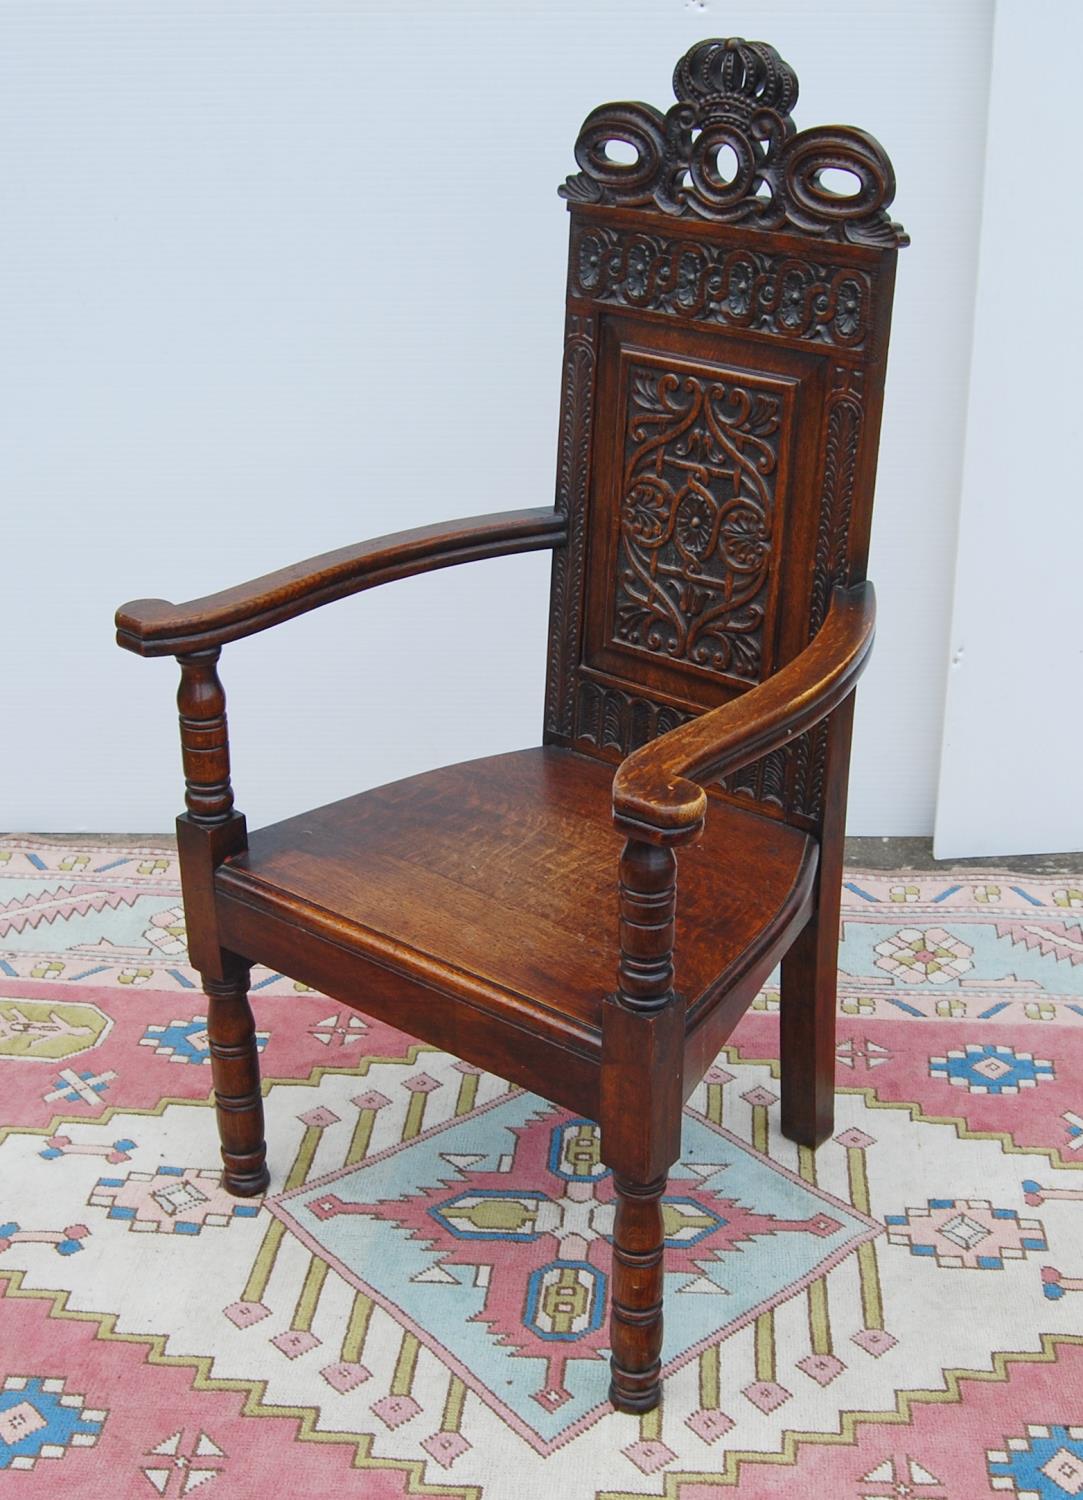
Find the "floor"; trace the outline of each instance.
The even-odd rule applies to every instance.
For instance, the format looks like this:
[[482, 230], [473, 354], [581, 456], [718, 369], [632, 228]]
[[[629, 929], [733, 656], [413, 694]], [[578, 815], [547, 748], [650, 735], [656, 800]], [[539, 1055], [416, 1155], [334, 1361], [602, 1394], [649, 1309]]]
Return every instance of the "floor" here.
[[814, 1155], [779, 1132], [778, 985], [769, 981], [688, 1104], [682, 1154], [667, 1191], [666, 1394], [662, 1408], [640, 1419], [613, 1413], [605, 1401], [605, 1304], [613, 1198], [595, 1127], [268, 969], [253, 974], [273, 1181], [263, 1203], [230, 1199], [220, 1188], [203, 995], [187, 961], [175, 852], [170, 839], [0, 838], [0, 1464], [28, 1500], [179, 1497], [199, 1488], [229, 1500], [307, 1493], [376, 1500], [435, 1495], [461, 1500], [765, 1500], [826, 1494], [844, 1500], [973, 1500], [1000, 1492], [1058, 1500], [1083, 1490], [1083, 882], [999, 861], [929, 868], [928, 846], [857, 844], [846, 873], [840, 966], [835, 1129]]
[[[848, 837], [845, 844], [847, 865], [882, 871], [931, 871], [953, 869], [993, 869], [1035, 874], [1083, 874], [1083, 851], [1048, 854], [997, 856], [939, 861], [933, 857], [931, 837]], [[132, 833], [110, 834], [78, 833], [74, 834], [31, 834], [24, 837], [62, 841], [66, 839], [88, 846], [125, 843], [147, 847], [173, 847], [173, 835], [158, 833]], [[13, 836], [0, 831], [0, 839]]]
[[940, 861], [933, 858], [931, 838], [912, 837], [885, 837], [881, 838], [847, 838], [846, 843], [846, 864], [868, 869], [895, 870], [999, 869], [1034, 874], [1083, 874], [1083, 851], [1049, 854], [998, 856]]

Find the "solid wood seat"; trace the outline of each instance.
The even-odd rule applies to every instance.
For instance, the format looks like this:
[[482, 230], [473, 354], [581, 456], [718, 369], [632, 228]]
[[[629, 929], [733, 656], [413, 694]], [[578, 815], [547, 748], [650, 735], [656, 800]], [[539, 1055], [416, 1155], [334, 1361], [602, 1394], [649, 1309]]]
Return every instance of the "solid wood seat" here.
[[[875, 139], [846, 125], [795, 131], [796, 74], [768, 44], [734, 38], [702, 41], [677, 63], [669, 111], [634, 102], [603, 105], [586, 117], [574, 149], [579, 171], [560, 189], [571, 213], [556, 504], [428, 526], [356, 544], [187, 604], [140, 599], [117, 611], [117, 642], [142, 656], [176, 656], [186, 809], [177, 826], [190, 959], [202, 974], [226, 1188], [251, 1197], [268, 1187], [258, 1044], [248, 994], [251, 965], [263, 963], [596, 1121], [615, 1193], [610, 1292], [611, 1398], [622, 1410], [646, 1412], [659, 1402], [666, 1176], [680, 1154], [682, 1105], [780, 959], [781, 1129], [813, 1149], [833, 1131], [834, 1030], [843, 845], [854, 691], [872, 644], [876, 601], [865, 575], [897, 250], [907, 238], [886, 212], [895, 192], [891, 163]], [[442, 567], [538, 549], [553, 550], [542, 747], [465, 763], [393, 783], [251, 834], [234, 805], [219, 658], [222, 646], [368, 588]], [[464, 658], [502, 623], [491, 609], [458, 636]], [[477, 441], [468, 468], [479, 483], [506, 488]]]
[[[618, 920], [612, 878], [623, 844], [612, 817], [612, 770], [600, 761], [565, 749], [543, 747], [467, 762], [396, 782], [250, 833], [248, 850], [218, 867], [223, 938], [243, 949], [255, 913], [307, 931], [408, 977], [461, 995], [483, 1011], [521, 1021], [524, 1007], [531, 1009], [531, 1024], [553, 1040], [601, 1050], [602, 999], [614, 991]], [[746, 973], [762, 977], [794, 922], [804, 923], [811, 898], [819, 845], [811, 836], [753, 811], [719, 802], [699, 841], [682, 857], [677, 925], [677, 985], [689, 998], [689, 1021], [701, 1020], [711, 994], [730, 991]], [[379, 1010], [379, 991], [356, 1002]], [[411, 1031], [411, 1016], [398, 1013], [397, 1023]]]

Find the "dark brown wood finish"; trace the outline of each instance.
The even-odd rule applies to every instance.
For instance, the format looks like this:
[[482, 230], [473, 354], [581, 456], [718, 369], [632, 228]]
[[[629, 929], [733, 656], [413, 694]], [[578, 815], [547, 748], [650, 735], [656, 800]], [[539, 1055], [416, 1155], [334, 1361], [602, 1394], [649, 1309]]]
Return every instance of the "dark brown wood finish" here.
[[246, 821], [233, 807], [225, 697], [217, 672], [218, 647], [178, 657], [182, 677], [177, 696], [187, 812], [176, 820], [190, 959], [200, 971], [207, 999], [209, 1046], [226, 1187], [240, 1197], [257, 1195], [268, 1187], [259, 1066], [254, 1020], [248, 1000], [250, 963], [222, 947], [214, 883], [215, 868], [228, 856], [242, 852], [246, 844]]
[[565, 539], [565, 526], [560, 516], [545, 508], [536, 508], [482, 516], [424, 526], [331, 551], [213, 595], [176, 605], [160, 599], [135, 600], [121, 607], [116, 614], [117, 644], [146, 657], [205, 651], [258, 632], [317, 607], [386, 582], [469, 561], [555, 547]]
[[[613, 1169], [616, 1192], [611, 1321], [611, 1400], [623, 1410], [648, 1410], [657, 1402], [662, 1331], [664, 1231], [661, 1201], [670, 1167], [679, 1155], [683, 1081], [684, 1001], [675, 990], [676, 887], [677, 861], [671, 848], [632, 838], [626, 843], [619, 865], [620, 952], [617, 991], [604, 1009], [601, 1105], [605, 1159]], [[619, 1131], [605, 1129], [606, 1120], [621, 1120]]]
[[[177, 823], [190, 954], [204, 977], [226, 1186], [243, 1195], [267, 1186], [259, 1073], [247, 979], [260, 961], [596, 1120], [617, 1193], [612, 1276], [612, 1401], [627, 1411], [648, 1411], [660, 1398], [665, 1182], [680, 1149], [681, 1107], [776, 963], [782, 960], [782, 1126], [810, 1147], [831, 1131], [839, 897], [854, 688], [872, 645], [875, 600], [865, 574], [896, 252], [906, 237], [887, 215], [895, 187], [889, 160], [871, 136], [845, 126], [795, 132], [796, 75], [766, 43], [704, 41], [678, 62], [669, 112], [634, 103], [603, 105], [584, 122], [567, 186], [571, 231], [556, 505], [405, 531], [334, 552], [190, 604], [138, 600], [117, 612], [118, 644], [143, 656], [176, 655], [187, 810]], [[543, 746], [414, 776], [250, 834], [233, 806], [224, 695], [216, 670], [222, 645], [359, 590], [444, 566], [544, 547], [554, 550]], [[821, 180], [829, 168], [851, 173], [853, 195], [837, 196]], [[610, 141], [632, 146], [634, 163], [611, 160]]]

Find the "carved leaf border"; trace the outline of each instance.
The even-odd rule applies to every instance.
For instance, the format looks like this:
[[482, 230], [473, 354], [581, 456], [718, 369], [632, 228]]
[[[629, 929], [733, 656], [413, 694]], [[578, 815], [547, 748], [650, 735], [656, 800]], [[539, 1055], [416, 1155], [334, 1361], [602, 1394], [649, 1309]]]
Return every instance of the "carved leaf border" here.
[[568, 539], [565, 546], [554, 550], [551, 605], [550, 655], [546, 695], [545, 726], [550, 734], [573, 735], [575, 676], [580, 654], [580, 622], [586, 538], [587, 490], [592, 427], [595, 356], [593, 319], [572, 313], [567, 318], [556, 496], [556, 509], [568, 519]]

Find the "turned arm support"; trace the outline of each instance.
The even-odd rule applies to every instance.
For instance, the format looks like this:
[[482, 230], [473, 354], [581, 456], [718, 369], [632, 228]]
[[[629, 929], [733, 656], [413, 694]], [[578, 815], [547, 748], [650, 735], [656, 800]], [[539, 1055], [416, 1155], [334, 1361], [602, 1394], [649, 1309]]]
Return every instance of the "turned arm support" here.
[[192, 963], [214, 982], [230, 981], [236, 961], [222, 949], [218, 936], [213, 872], [223, 861], [247, 847], [246, 819], [235, 810], [231, 783], [225, 695], [216, 669], [222, 646], [331, 601], [403, 577], [477, 559], [559, 546], [566, 540], [566, 520], [553, 510], [538, 507], [421, 527], [334, 551], [208, 597], [177, 605], [164, 600], [139, 600], [120, 607], [116, 616], [118, 645], [146, 657], [175, 655], [181, 672], [178, 702], [187, 809], [177, 822], [183, 893], [189, 920], [189, 950]]
[[566, 519], [550, 508], [533, 508], [475, 517], [416, 528], [329, 552], [212, 595], [180, 604], [154, 599], [132, 601], [119, 609], [116, 616], [117, 644], [142, 656], [189, 655], [214, 649], [330, 602], [396, 579], [476, 559], [555, 547], [566, 541]]
[[635, 839], [670, 845], [683, 842], [698, 834], [706, 813], [707, 801], [700, 780], [728, 775], [814, 726], [852, 693], [872, 647], [875, 619], [875, 595], [871, 583], [864, 582], [847, 589], [836, 588], [825, 622], [809, 646], [781, 670], [744, 695], [665, 734], [629, 755], [618, 767], [612, 788], [616, 825]]

